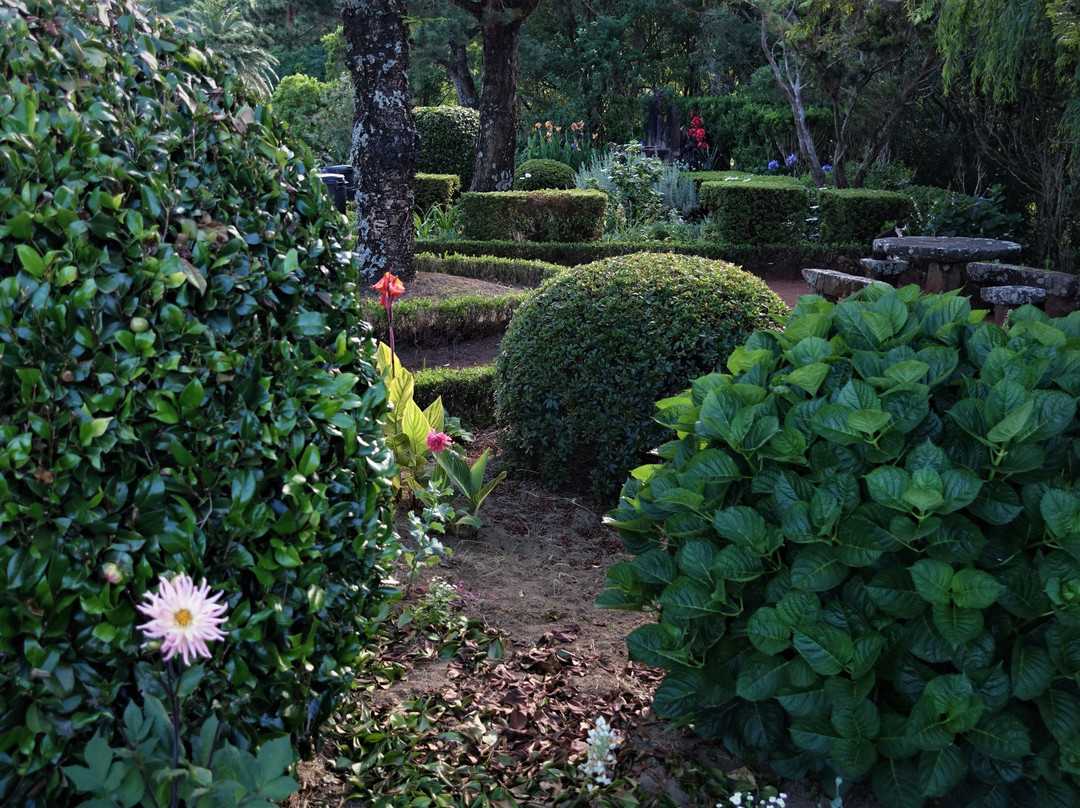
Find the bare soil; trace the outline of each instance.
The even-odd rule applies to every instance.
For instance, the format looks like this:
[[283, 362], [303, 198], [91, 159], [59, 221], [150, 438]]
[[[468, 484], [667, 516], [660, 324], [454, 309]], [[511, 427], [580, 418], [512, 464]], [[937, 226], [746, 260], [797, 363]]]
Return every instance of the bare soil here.
[[[715, 806], [724, 796], [695, 787], [680, 776], [686, 763], [701, 764], [786, 791], [788, 808], [810, 808], [828, 803], [817, 782], [780, 782], [765, 769], [734, 758], [721, 744], [698, 739], [690, 729], [668, 729], [647, 706], [663, 674], [628, 660], [625, 638], [635, 627], [655, 619], [655, 614], [597, 610], [594, 605], [611, 565], [629, 559], [615, 531], [603, 523], [604, 509], [582, 492], [547, 490], [530, 472], [514, 471], [490, 496], [481, 510], [483, 527], [472, 534], [446, 538], [451, 557], [421, 573], [402, 609], [417, 605], [435, 575], [459, 587], [458, 609], [498, 632], [506, 646], [502, 659], [474, 667], [433, 655], [405, 662], [405, 674], [387, 687], [360, 695], [381, 709], [391, 710], [408, 700], [427, 695], [486, 704], [497, 739], [488, 759], [503, 770], [519, 765], [524, 773], [540, 759], [557, 759], [574, 768], [584, 760], [585, 736], [599, 715], [607, 718], [621, 738], [615, 768], [618, 776], [631, 778], [650, 794], [664, 795], [678, 806]], [[402, 354], [403, 363], [409, 368], [488, 364], [498, 351], [498, 337]], [[300, 773], [308, 782], [293, 805], [351, 805], [348, 786], [317, 765]], [[423, 273], [407, 285], [406, 294], [441, 297], [469, 292], [503, 292], [509, 287], [476, 280]], [[791, 306], [808, 288], [797, 274], [781, 271], [767, 282]], [[472, 458], [488, 447], [493, 451], [489, 474], [502, 469], [497, 428], [479, 432], [467, 451]], [[859, 785], [843, 799], [846, 808], [878, 808], [867, 788]], [[304, 794], [332, 796], [331, 802], [306, 802]], [[407, 536], [405, 515], [398, 514], [398, 535]], [[547, 804], [539, 794], [531, 796], [530, 805]]]

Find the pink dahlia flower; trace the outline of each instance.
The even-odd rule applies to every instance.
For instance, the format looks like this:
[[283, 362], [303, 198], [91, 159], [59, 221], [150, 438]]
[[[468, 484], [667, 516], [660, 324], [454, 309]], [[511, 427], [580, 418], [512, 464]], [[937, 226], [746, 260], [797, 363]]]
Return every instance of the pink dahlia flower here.
[[222, 591], [212, 595], [205, 580], [196, 588], [193, 579], [182, 573], [171, 579], [160, 579], [157, 592], [145, 593], [147, 603], [137, 605], [137, 609], [152, 619], [139, 627], [148, 640], [162, 640], [161, 649], [165, 660], [169, 660], [178, 653], [186, 666], [196, 657], [210, 658], [211, 653], [207, 645], [209, 641], [225, 639], [225, 634], [217, 627], [225, 621], [226, 606], [217, 602], [222, 596]]
[[443, 451], [453, 444], [452, 439], [445, 432], [437, 432], [432, 428], [429, 432], [426, 441], [427, 447], [433, 452], [437, 453]]

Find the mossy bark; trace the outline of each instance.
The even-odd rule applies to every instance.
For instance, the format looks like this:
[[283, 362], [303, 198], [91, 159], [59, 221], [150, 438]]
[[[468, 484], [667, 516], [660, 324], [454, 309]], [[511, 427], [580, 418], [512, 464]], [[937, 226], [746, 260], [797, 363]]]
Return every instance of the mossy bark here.
[[403, 21], [406, 10], [406, 0], [351, 0], [341, 9], [346, 43], [346, 63], [354, 84], [356, 106], [350, 159], [356, 171], [357, 245], [365, 275], [375, 279], [388, 270], [405, 281], [415, 276], [414, 260], [413, 185], [416, 171], [419, 142], [409, 100], [408, 77], [409, 54], [407, 33]]

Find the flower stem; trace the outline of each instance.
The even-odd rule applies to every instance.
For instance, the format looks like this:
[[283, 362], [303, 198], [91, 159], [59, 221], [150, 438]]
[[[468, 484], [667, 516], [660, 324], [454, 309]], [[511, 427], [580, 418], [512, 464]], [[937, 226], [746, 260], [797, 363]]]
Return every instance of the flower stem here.
[[[179, 768], [180, 734], [180, 712], [178, 691], [179, 683], [174, 677], [173, 664], [169, 659], [166, 663], [167, 688], [169, 694], [173, 728], [173, 741], [172, 766], [174, 770]], [[179, 804], [179, 781], [174, 777], [172, 781], [171, 789], [170, 808], [178, 808]]]

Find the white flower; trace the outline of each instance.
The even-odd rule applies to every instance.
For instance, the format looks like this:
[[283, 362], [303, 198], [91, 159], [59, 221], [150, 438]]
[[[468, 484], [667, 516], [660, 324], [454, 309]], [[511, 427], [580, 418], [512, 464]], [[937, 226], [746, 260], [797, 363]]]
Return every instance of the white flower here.
[[593, 779], [598, 785], [609, 785], [613, 781], [607, 770], [607, 764], [615, 764], [615, 757], [612, 750], [619, 743], [619, 739], [604, 717], [599, 717], [593, 729], [589, 730], [587, 737], [588, 744], [587, 751], [587, 759], [582, 769], [586, 777]]
[[166, 661], [179, 653], [185, 665], [190, 665], [193, 658], [211, 656], [207, 642], [224, 639], [226, 635], [217, 627], [225, 621], [226, 606], [217, 602], [224, 593], [219, 592], [211, 596], [209, 587], [204, 579], [198, 588], [187, 574], [180, 573], [171, 580], [161, 578], [157, 592], [145, 592], [146, 604], [138, 604], [135, 608], [152, 619], [139, 627], [149, 640], [162, 639], [161, 651]]

